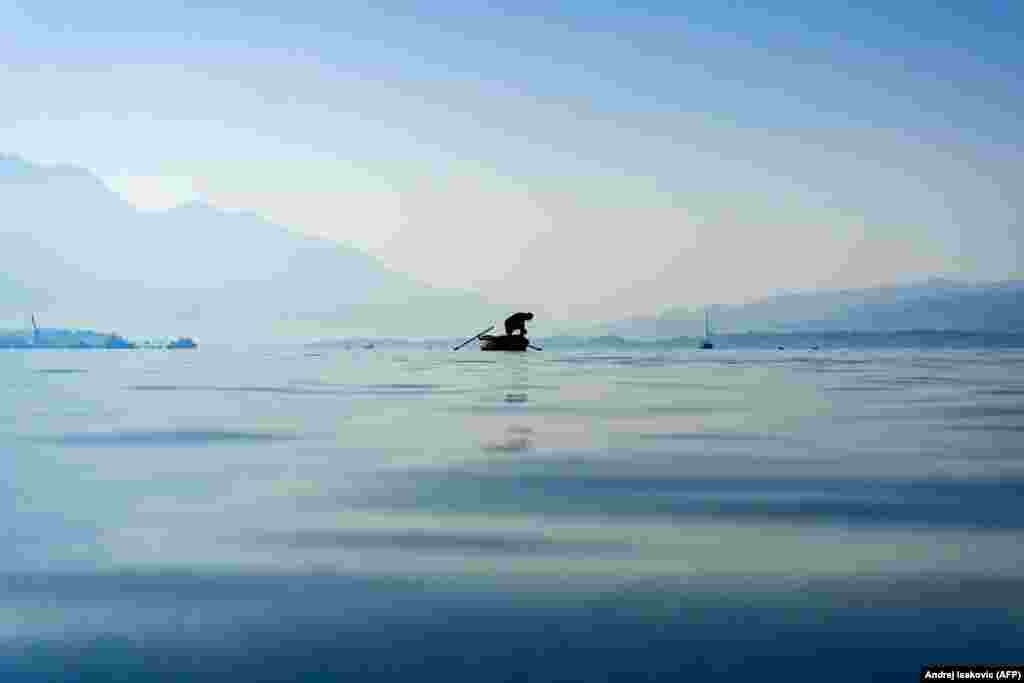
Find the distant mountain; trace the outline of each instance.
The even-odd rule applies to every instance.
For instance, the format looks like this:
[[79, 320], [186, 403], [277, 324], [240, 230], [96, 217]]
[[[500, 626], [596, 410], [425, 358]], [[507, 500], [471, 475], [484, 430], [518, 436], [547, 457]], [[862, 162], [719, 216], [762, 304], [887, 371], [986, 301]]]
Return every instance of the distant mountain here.
[[105, 329], [132, 334], [192, 335], [217, 339], [288, 337], [307, 338], [346, 334], [421, 336], [462, 334], [504, 314], [475, 293], [435, 289], [389, 269], [364, 252], [330, 241], [300, 235], [250, 213], [225, 212], [198, 202], [163, 212], [140, 212], [119, 197], [88, 171], [71, 166], [45, 166], [0, 154], [0, 252], [4, 266], [0, 278], [0, 322], [28, 322], [29, 313], [39, 313], [40, 324]]
[[[1024, 332], [1024, 281], [972, 284], [943, 279], [933, 279], [921, 283], [865, 289], [785, 294], [742, 305], [715, 305], [709, 307], [713, 331], [722, 333], [844, 331], [888, 332], [907, 330], [982, 330], [996, 332]], [[658, 337], [699, 336], [703, 329], [703, 308], [674, 308], [654, 317], [638, 317], [597, 326], [587, 332], [598, 334], [611, 334], [629, 337]]]

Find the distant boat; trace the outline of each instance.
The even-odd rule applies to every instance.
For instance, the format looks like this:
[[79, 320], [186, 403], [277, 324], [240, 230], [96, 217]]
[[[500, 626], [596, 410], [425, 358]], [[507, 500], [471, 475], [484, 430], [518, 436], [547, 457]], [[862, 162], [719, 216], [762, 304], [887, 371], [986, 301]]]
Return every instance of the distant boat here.
[[519, 352], [526, 351], [529, 345], [529, 339], [523, 335], [483, 335], [478, 338], [481, 342], [481, 350], [486, 351], [514, 351]]
[[197, 345], [193, 339], [188, 337], [182, 337], [173, 341], [167, 345], [167, 349], [192, 349], [197, 348]]
[[705, 308], [705, 323], [704, 336], [699, 347], [701, 349], [710, 349], [714, 348], [713, 344], [711, 341], [711, 336], [708, 312]]

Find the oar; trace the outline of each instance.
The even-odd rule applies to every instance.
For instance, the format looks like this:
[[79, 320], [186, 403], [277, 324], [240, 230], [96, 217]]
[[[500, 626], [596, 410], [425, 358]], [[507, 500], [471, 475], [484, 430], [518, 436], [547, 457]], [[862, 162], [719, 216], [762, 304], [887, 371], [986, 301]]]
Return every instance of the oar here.
[[543, 348], [535, 346], [531, 344], [528, 344], [528, 347], [534, 350], [541, 351], [543, 351]]
[[467, 344], [477, 339], [482, 335], [495, 328], [493, 325], [484, 330], [455, 347], [453, 347], [453, 352], [458, 350]]

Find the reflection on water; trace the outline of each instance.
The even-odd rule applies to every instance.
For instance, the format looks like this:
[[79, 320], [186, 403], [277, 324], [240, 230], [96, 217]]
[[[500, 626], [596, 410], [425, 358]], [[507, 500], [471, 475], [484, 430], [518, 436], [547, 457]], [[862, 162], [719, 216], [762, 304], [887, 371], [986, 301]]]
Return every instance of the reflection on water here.
[[194, 678], [407, 680], [432, 675], [459, 680], [677, 679], [679, 669], [726, 676], [760, 666], [817, 681], [815, 666], [846, 662], [833, 678], [913, 677], [925, 662], [1014, 660], [1024, 627], [1024, 409], [1024, 353], [1011, 350], [778, 352], [760, 351], [553, 352], [475, 357], [474, 352], [269, 349], [235, 354], [211, 348], [187, 355], [41, 353], [0, 355], [3, 376], [0, 509], [10, 529], [0, 542], [0, 677], [48, 681], [67, 669], [98, 681], [115, 669], [129, 679]]
[[49, 439], [43, 438], [39, 441], [49, 441], [66, 446], [130, 446], [143, 445], [154, 446], [209, 445], [217, 442], [244, 441], [260, 442], [281, 439], [295, 439], [294, 435], [266, 433], [214, 430], [166, 430], [164, 431], [124, 431], [69, 433], [56, 436]]

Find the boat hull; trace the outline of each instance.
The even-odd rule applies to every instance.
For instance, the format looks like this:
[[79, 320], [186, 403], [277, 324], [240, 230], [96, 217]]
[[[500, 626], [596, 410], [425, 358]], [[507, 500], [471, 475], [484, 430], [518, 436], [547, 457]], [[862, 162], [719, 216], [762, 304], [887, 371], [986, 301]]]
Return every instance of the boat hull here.
[[479, 338], [481, 342], [481, 350], [486, 351], [512, 351], [519, 352], [526, 351], [530, 342], [525, 336], [519, 335], [484, 335]]

